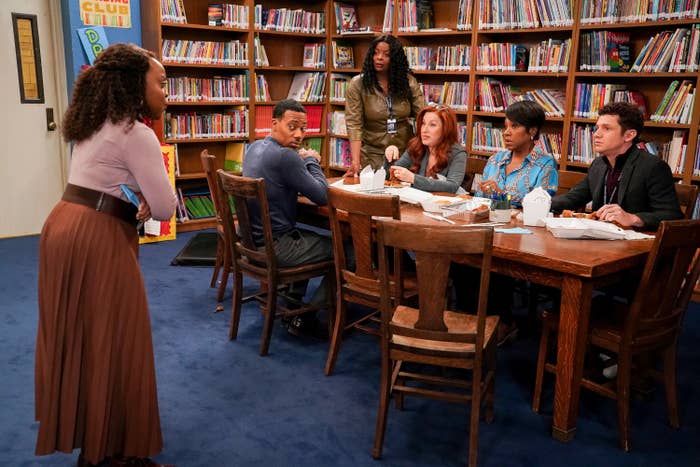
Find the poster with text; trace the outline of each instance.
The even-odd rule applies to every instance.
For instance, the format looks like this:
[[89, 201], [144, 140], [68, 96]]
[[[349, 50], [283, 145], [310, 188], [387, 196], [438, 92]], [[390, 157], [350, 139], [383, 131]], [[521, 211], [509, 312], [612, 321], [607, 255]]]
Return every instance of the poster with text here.
[[121, 28], [131, 28], [130, 0], [80, 0], [80, 14], [83, 24], [87, 26], [101, 26]]

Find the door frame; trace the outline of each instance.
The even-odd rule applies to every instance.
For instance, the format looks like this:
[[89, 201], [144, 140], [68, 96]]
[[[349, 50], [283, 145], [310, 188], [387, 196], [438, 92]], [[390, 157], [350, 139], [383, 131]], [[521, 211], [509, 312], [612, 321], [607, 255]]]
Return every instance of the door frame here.
[[[61, 2], [52, 0], [48, 0], [50, 21], [50, 39], [53, 43], [53, 56], [55, 79], [54, 83], [49, 83], [45, 80], [44, 86], [55, 85], [56, 107], [54, 114], [59, 121], [58, 130], [60, 133], [61, 129], [60, 120], [67, 109], [69, 103], [68, 99], [69, 91], [67, 87], [67, 75], [66, 60], [63, 27]], [[61, 174], [60, 174], [62, 185], [66, 185], [68, 181], [70, 162], [70, 151], [69, 144], [60, 137], [59, 152]]]

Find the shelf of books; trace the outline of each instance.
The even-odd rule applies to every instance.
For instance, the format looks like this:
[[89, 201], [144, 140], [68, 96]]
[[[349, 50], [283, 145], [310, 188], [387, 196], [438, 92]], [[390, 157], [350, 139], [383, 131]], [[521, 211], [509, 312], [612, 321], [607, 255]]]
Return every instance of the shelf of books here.
[[[306, 145], [319, 148], [327, 175], [340, 175], [349, 164], [349, 144], [345, 130], [345, 90], [350, 79], [360, 71], [368, 46], [379, 34], [392, 33], [403, 43], [412, 70], [423, 87], [427, 102], [452, 106], [458, 114], [459, 137], [471, 156], [485, 158], [502, 148], [502, 129], [505, 107], [514, 100], [527, 99], [541, 103], [548, 117], [538, 144], [557, 159], [561, 169], [584, 171], [593, 158], [592, 133], [599, 108], [610, 101], [635, 101], [645, 111], [644, 147], [668, 162], [679, 182], [700, 184], [700, 104], [695, 101], [695, 90], [699, 84], [700, 24], [697, 1], [667, 2], [657, 0], [604, 2], [577, 0], [425, 0], [267, 1], [239, 0], [237, 4], [211, 3], [207, 0], [163, 0], [141, 3], [144, 47], [156, 52], [167, 68], [170, 105], [158, 130], [161, 141], [176, 146], [176, 184], [184, 199], [206, 186], [198, 155], [206, 147], [227, 170], [240, 171], [246, 145], [269, 134], [273, 105], [290, 96], [305, 104], [310, 122]], [[178, 229], [215, 225], [212, 220], [184, 210], [190, 221], [178, 223]]]

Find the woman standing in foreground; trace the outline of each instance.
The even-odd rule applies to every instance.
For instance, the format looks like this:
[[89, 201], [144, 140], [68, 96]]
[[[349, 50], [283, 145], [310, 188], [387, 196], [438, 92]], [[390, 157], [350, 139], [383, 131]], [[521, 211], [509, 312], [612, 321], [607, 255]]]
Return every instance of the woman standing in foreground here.
[[[41, 232], [39, 264], [39, 317], [35, 369], [35, 411], [39, 425], [36, 455], [81, 448], [78, 466], [102, 465], [121, 466], [158, 466], [147, 458], [161, 452], [162, 445], [149, 314], [145, 289], [138, 262], [137, 220], [168, 220], [174, 211], [176, 199], [165, 171], [159, 143], [153, 131], [142, 122], [143, 118], [160, 118], [166, 106], [165, 70], [150, 52], [130, 44], [113, 44], [100, 54], [91, 68], [82, 72], [76, 82], [71, 103], [63, 121], [63, 137], [74, 144], [69, 182], [63, 196], [47, 219]], [[128, 203], [119, 185], [124, 184], [136, 192], [141, 202], [138, 208]]]
[[382, 35], [373, 40], [364, 59], [362, 73], [351, 80], [346, 91], [346, 121], [352, 160], [348, 173], [358, 174], [363, 167], [370, 164], [374, 170], [383, 166], [385, 148], [390, 145], [397, 146], [401, 155], [408, 141], [413, 135], [413, 130], [408, 119], [416, 116], [425, 103], [420, 85], [410, 71], [405, 53], [399, 40], [390, 35]]

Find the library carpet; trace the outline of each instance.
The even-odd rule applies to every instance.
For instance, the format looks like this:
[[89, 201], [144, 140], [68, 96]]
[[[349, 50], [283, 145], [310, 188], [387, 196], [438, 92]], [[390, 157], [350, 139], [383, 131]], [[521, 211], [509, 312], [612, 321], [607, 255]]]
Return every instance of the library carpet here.
[[172, 265], [185, 266], [215, 266], [217, 247], [217, 232], [201, 232], [193, 236], [174, 258], [171, 262]]

